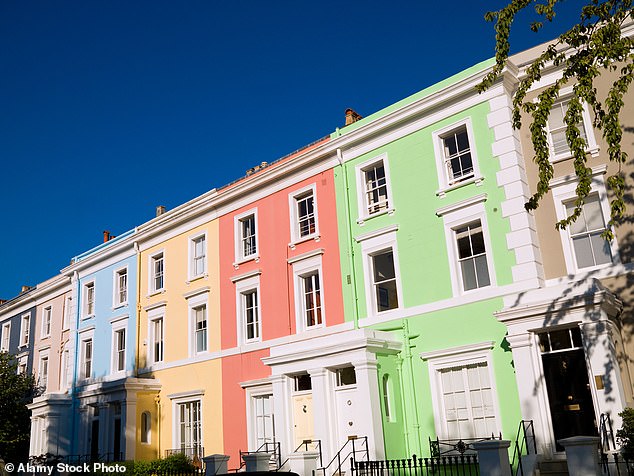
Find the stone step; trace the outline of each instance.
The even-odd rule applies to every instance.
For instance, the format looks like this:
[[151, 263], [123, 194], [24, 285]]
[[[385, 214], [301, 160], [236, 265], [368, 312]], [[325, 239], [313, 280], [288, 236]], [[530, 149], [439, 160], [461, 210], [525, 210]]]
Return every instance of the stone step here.
[[566, 460], [548, 460], [546, 461], [542, 461], [538, 463], [539, 472], [540, 476], [569, 476]]

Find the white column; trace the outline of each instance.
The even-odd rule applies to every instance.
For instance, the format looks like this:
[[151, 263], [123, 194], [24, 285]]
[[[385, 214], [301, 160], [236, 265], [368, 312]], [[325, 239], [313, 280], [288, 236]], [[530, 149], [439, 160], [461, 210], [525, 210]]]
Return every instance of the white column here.
[[380, 460], [385, 458], [385, 448], [383, 436], [382, 418], [381, 409], [378, 378], [378, 363], [374, 360], [372, 361], [369, 360], [360, 362], [353, 362], [356, 374], [357, 390], [362, 395], [367, 396], [359, 402], [364, 404], [360, 411], [363, 418], [363, 428], [366, 434], [357, 436], [368, 436], [368, 447], [370, 460]]
[[313, 405], [314, 431], [315, 439], [321, 440], [321, 448], [324, 465], [333, 457], [336, 441], [336, 427], [333, 421], [334, 413], [331, 409], [330, 402], [330, 395], [332, 391], [329, 379], [329, 371], [323, 368], [309, 369], [308, 372], [311, 378]]
[[626, 405], [625, 393], [623, 389], [615, 347], [610, 335], [612, 323], [606, 319], [598, 321], [580, 324], [583, 343], [589, 368], [589, 381], [591, 390], [596, 399], [597, 420], [601, 413], [609, 413], [615, 430], [621, 427], [622, 421], [618, 415]]
[[533, 426], [538, 447], [536, 452], [548, 456], [552, 455], [554, 443], [552, 439], [548, 417], [549, 406], [545, 393], [545, 383], [539, 362], [541, 356], [534, 343], [533, 334], [528, 333], [509, 335], [505, 338], [511, 346], [519, 396], [522, 419], [533, 421]]
[[122, 402], [121, 415], [121, 424], [123, 431], [122, 449], [124, 452], [124, 458], [127, 460], [134, 460], [135, 458], [137, 428], [136, 427], [137, 417], [136, 413], [137, 405], [136, 395], [127, 392], [125, 402]]
[[287, 384], [287, 378], [283, 375], [275, 375], [270, 378], [273, 388], [274, 422], [275, 438], [280, 444], [281, 459], [284, 460], [293, 449], [290, 446], [290, 438], [289, 434], [290, 428], [290, 424], [288, 412], [289, 398]]

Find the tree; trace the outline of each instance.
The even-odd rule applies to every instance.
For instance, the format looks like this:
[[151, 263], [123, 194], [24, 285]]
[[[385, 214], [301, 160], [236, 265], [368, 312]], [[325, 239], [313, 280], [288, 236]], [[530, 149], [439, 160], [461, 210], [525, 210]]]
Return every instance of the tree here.
[[[580, 3], [580, 22], [561, 35], [527, 68], [525, 77], [521, 78], [513, 97], [512, 123], [517, 130], [521, 127], [521, 111], [531, 114], [532, 121], [529, 127], [535, 152], [534, 160], [539, 168], [539, 179], [535, 193], [524, 206], [528, 211], [535, 210], [548, 190], [553, 174], [546, 128], [548, 116], [562, 86], [574, 82], [573, 91], [565, 116], [566, 138], [574, 159], [574, 169], [579, 181], [576, 190], [577, 197], [573, 214], [555, 225], [560, 230], [576, 220], [589, 193], [592, 179], [591, 170], [587, 165], [586, 145], [578, 126], [582, 121], [583, 102], [587, 105], [594, 115], [594, 127], [600, 131], [608, 146], [609, 159], [619, 165], [618, 172], [608, 178], [607, 183], [613, 194], [610, 204], [611, 216], [603, 236], [607, 239], [613, 239], [613, 228], [625, 215], [625, 179], [620, 167], [627, 161], [626, 153], [621, 150], [622, 126], [619, 116], [623, 105], [623, 98], [634, 78], [634, 43], [632, 38], [621, 36], [622, 25], [634, 19], [632, 0], [588, 0]], [[538, 19], [529, 26], [535, 32], [542, 28], [544, 21], [551, 22], [555, 17], [555, 7], [565, 0], [513, 0], [503, 9], [485, 14], [486, 21], [495, 21], [496, 39], [496, 62], [492, 70], [477, 88], [481, 92], [491, 86], [501, 74], [509, 57], [511, 24], [520, 11], [533, 6]], [[552, 65], [562, 68], [562, 76], [540, 93], [536, 102], [525, 100], [529, 88], [540, 80], [543, 72]], [[603, 101], [597, 95], [595, 80], [607, 71], [616, 73], [616, 78]]]
[[31, 402], [36, 394], [37, 389], [34, 376], [26, 373], [17, 374], [17, 362], [13, 356], [5, 352], [0, 352], [0, 457], [7, 462], [15, 462], [26, 461], [29, 454], [30, 422], [30, 412], [26, 405]]

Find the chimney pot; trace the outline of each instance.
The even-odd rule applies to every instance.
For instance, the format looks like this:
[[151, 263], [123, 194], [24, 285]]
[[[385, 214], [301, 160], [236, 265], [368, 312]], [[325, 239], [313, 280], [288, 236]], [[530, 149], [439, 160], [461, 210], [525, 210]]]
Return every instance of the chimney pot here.
[[31, 289], [31, 286], [26, 285], [22, 285], [21, 289], [21, 293], [23, 293]]
[[165, 206], [161, 205], [160, 205], [156, 207], [156, 217], [157, 217], [165, 213], [166, 209]]
[[345, 126], [346, 126], [358, 121], [358, 120], [362, 119], [362, 116], [349, 107], [345, 112]]
[[106, 230], [104, 230], [103, 233], [103, 241], [104, 243], [110, 240], [110, 232]]

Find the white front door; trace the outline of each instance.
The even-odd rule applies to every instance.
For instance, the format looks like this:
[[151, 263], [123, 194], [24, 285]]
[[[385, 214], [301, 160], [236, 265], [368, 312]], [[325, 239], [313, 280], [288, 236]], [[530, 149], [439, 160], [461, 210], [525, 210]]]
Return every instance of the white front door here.
[[312, 393], [304, 393], [302, 394], [296, 394], [292, 397], [293, 401], [293, 411], [294, 429], [293, 433], [294, 437], [294, 444], [293, 451], [297, 448], [306, 440], [314, 440], [314, 424], [312, 406]]

